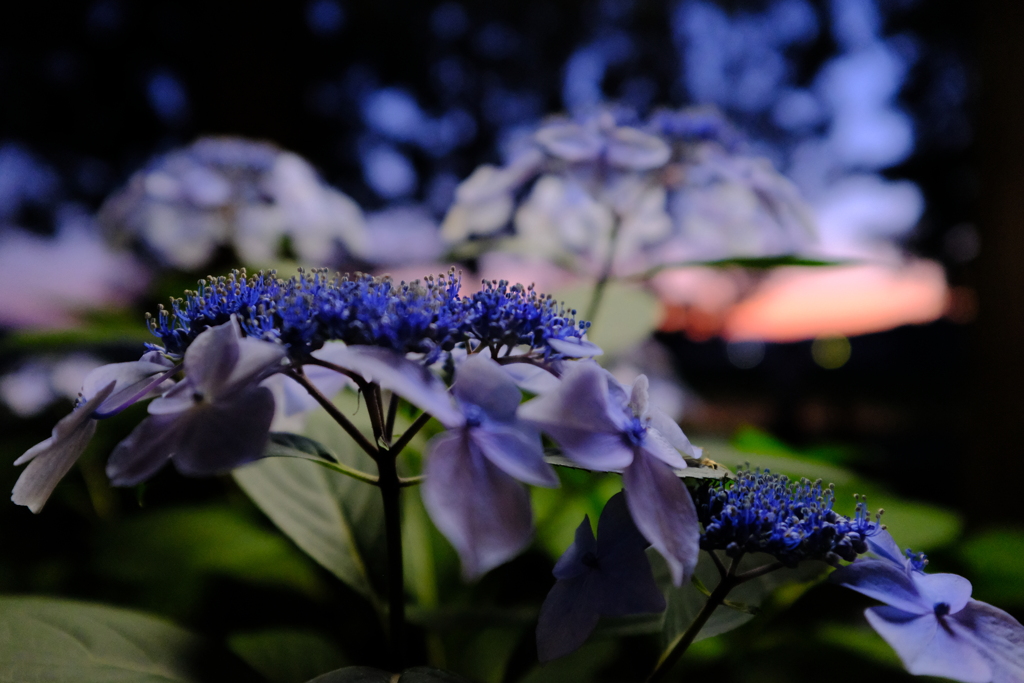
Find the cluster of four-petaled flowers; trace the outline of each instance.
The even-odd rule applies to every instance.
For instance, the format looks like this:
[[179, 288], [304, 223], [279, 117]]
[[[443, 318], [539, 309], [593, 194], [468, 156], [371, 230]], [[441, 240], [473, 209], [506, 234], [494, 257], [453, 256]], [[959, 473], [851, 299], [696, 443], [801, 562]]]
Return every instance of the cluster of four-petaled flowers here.
[[[425, 468], [424, 501], [435, 523], [459, 551], [465, 576], [473, 578], [513, 557], [528, 543], [533, 529], [528, 493], [519, 482], [556, 487], [559, 480], [544, 459], [540, 430], [555, 438], [568, 456], [590, 470], [622, 470], [631, 513], [642, 533], [667, 559], [678, 584], [696, 563], [699, 532], [692, 499], [672, 469], [686, 467], [681, 452], [695, 458], [698, 454], [672, 419], [648, 405], [646, 377], [639, 377], [630, 391], [590, 360], [563, 364], [562, 379], [547, 374], [549, 392], [522, 405], [515, 374], [481, 353], [460, 360], [451, 389], [421, 364], [388, 349], [328, 343], [317, 355], [395, 393], [435, 417], [448, 430], [429, 442]], [[135, 362], [112, 364], [93, 371], [85, 382], [78, 407], [56, 426], [51, 437], [26, 452], [16, 463], [29, 463], [14, 489], [12, 500], [39, 511], [59, 481], [85, 449], [98, 421], [142, 399], [156, 397], [148, 406], [149, 415], [113, 451], [106, 470], [114, 485], [130, 486], [147, 479], [170, 460], [186, 475], [218, 474], [262, 456], [276, 405], [263, 381], [290, 366], [285, 346], [243, 336], [235, 319], [197, 335], [178, 366], [156, 351]], [[176, 382], [171, 378], [181, 370], [185, 378]]]

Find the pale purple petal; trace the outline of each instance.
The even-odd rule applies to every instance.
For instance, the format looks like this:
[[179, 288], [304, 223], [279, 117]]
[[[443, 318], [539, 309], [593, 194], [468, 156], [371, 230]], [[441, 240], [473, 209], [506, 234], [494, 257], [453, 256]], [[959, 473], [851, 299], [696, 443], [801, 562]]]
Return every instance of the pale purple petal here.
[[649, 408], [649, 381], [646, 375], [640, 374], [635, 379], [630, 389], [628, 402], [628, 406], [633, 415], [639, 417], [646, 418]]
[[133, 486], [151, 477], [166, 464], [175, 450], [183, 429], [188, 427], [187, 420], [176, 414], [169, 415], [152, 415], [143, 420], [127, 437], [116, 446], [107, 462], [106, 472], [113, 486]]
[[868, 560], [860, 559], [852, 564], [839, 568], [828, 578], [834, 582], [878, 600], [906, 612], [917, 614], [934, 614], [933, 604], [928, 604], [920, 594], [914, 581], [906, 571], [886, 560]]
[[676, 421], [659, 409], [652, 406], [648, 411], [649, 429], [654, 429], [674, 448], [689, 458], [699, 459], [702, 454], [702, 449], [692, 445]]
[[145, 352], [140, 358], [140, 361], [151, 363], [163, 366], [166, 369], [170, 369], [176, 365], [161, 352], [156, 350]]
[[180, 414], [193, 408], [203, 397], [196, 391], [196, 387], [190, 380], [186, 379], [174, 385], [163, 395], [152, 401], [147, 408], [150, 415], [167, 415]]
[[877, 533], [870, 536], [866, 539], [870, 553], [901, 568], [906, 569], [909, 564], [908, 560], [891, 535], [887, 530], [881, 529]]
[[287, 354], [285, 347], [279, 344], [251, 338], [244, 338], [239, 340], [238, 345], [239, 352], [237, 361], [225, 383], [223, 393], [227, 393], [238, 387], [258, 380], [278, 367]]
[[583, 645], [598, 623], [599, 615], [593, 603], [586, 599], [595, 578], [590, 571], [574, 578], [558, 581], [547, 595], [540, 612], [536, 634], [538, 658], [541, 662], [547, 662], [569, 654]]
[[155, 396], [174, 387], [176, 383], [170, 378], [177, 372], [177, 368], [166, 369], [159, 374], [146, 376], [136, 380], [132, 383], [116, 387], [116, 391], [98, 407], [95, 413], [98, 418], [105, 418], [113, 415], [141, 400]]
[[95, 411], [111, 394], [115, 387], [115, 381], [111, 381], [101, 388], [88, 400], [58, 422], [49, 438], [31, 448], [15, 461], [14, 465], [29, 464], [19, 477], [12, 492], [12, 502], [28, 506], [32, 512], [39, 513], [60, 480], [70, 469], [85, 450], [96, 430]]
[[59, 421], [52, 430], [50, 439], [37, 445], [15, 460], [13, 464], [17, 466], [26, 463], [42, 454], [45, 449], [42, 445], [48, 442], [53, 445], [58, 445], [63, 441], [73, 436], [90, 422], [94, 422], [93, 416], [96, 410], [111, 394], [115, 386], [113, 382], [99, 390], [95, 395]]
[[992, 683], [1016, 683], [1024, 680], [1024, 627], [1014, 618], [1002, 610], [983, 602], [970, 600], [964, 609], [950, 616], [948, 622], [959, 635], [972, 640], [980, 653], [990, 665], [993, 672]]
[[676, 449], [670, 445], [658, 431], [648, 428], [643, 440], [641, 447], [647, 454], [659, 460], [674, 469], [682, 469], [687, 466], [685, 461]]
[[360, 346], [349, 346], [333, 351], [332, 358], [334, 363], [362, 376], [365, 380], [372, 382], [399, 395], [405, 400], [437, 418], [443, 425], [451, 429], [462, 426], [465, 421], [463, 415], [455, 406], [443, 383], [420, 364], [411, 361], [393, 351], [381, 348]]
[[186, 375], [191, 383], [202, 393], [211, 396], [217, 396], [223, 388], [238, 361], [239, 355], [239, 341], [242, 336], [237, 322], [233, 316], [230, 321], [221, 325], [209, 328], [197, 336], [191, 343], [185, 353], [183, 361]]
[[631, 516], [624, 494], [618, 493], [610, 498], [602, 511], [599, 521], [598, 537], [595, 551], [601, 558], [610, 558], [614, 560], [636, 554], [638, 550], [642, 555], [650, 544], [638, 530]]
[[622, 433], [600, 433], [577, 429], [559, 428], [552, 425], [541, 428], [560, 445], [565, 456], [587, 469], [594, 471], [621, 471], [634, 461], [634, 448], [625, 442]]
[[542, 444], [539, 435], [531, 430], [520, 426], [491, 423], [469, 429], [470, 439], [475, 443], [490, 462], [508, 474], [521, 481], [532, 485], [555, 488], [559, 486], [559, 480], [553, 469], [544, 461]]
[[521, 393], [513, 381], [497, 362], [480, 355], [472, 355], [459, 365], [455, 375], [455, 380], [452, 386], [452, 393], [460, 402], [474, 405], [482, 409], [489, 419], [504, 422], [513, 422], [516, 417], [516, 411], [522, 399]]
[[972, 585], [966, 578], [957, 575], [948, 573], [927, 574], [920, 572], [911, 572], [911, 578], [921, 596], [923, 605], [930, 605], [934, 608], [936, 604], [943, 603], [947, 605], [950, 613], [956, 613], [963, 609], [967, 604], [972, 592]]
[[514, 557], [527, 545], [532, 534], [532, 514], [529, 495], [525, 487], [490, 463], [462, 431], [442, 433], [428, 443], [422, 495], [424, 504], [437, 528], [449, 539], [461, 558], [463, 575], [467, 579], [473, 579]]
[[269, 437], [270, 426], [274, 413], [274, 402], [272, 393], [268, 388], [256, 386], [237, 393], [231, 399], [196, 408], [188, 418], [188, 426], [183, 430], [172, 458], [177, 469], [183, 474], [194, 476], [204, 476], [227, 472], [234, 468], [262, 457]]
[[955, 679], [964, 683], [987, 683], [992, 680], [992, 670], [990, 666], [969, 640], [952, 629], [947, 630], [934, 615], [917, 615], [905, 612], [894, 607], [882, 606], [867, 609], [865, 614], [870, 624], [897, 653], [910, 673], [917, 675], [932, 675]]
[[568, 358], [589, 358], [604, 354], [603, 350], [597, 345], [585, 340], [548, 338], [545, 343], [556, 352]]
[[548, 595], [542, 608], [537, 631], [538, 652], [543, 661], [566, 655], [581, 646], [595, 627], [598, 615], [619, 616], [663, 611], [667, 604], [654, 579], [645, 550], [648, 544], [632, 521], [622, 494], [616, 494], [606, 503], [599, 522], [598, 536], [595, 542], [587, 516], [577, 529], [574, 542], [558, 561], [553, 572], [559, 580]]
[[119, 392], [127, 387], [149, 379], [156, 375], [164, 373], [171, 369], [165, 365], [141, 360], [130, 362], [107, 364], [94, 369], [87, 374], [83, 382], [82, 393], [83, 398], [88, 399], [95, 395], [98, 391], [113, 382], [115, 383], [115, 392]]
[[574, 541], [556, 563], [552, 572], [557, 579], [571, 579], [591, 570], [583, 562], [583, 557], [588, 553], [594, 554], [597, 548], [595, 538], [590, 523], [589, 516], [585, 515], [583, 522], [576, 529]]
[[606, 152], [608, 163], [619, 168], [638, 171], [649, 170], [662, 166], [667, 163], [671, 155], [671, 151], [667, 144], [659, 138], [631, 127], [616, 127], [607, 134], [609, 138]]
[[679, 586], [692, 575], [698, 558], [700, 530], [695, 507], [688, 491], [683, 483], [667, 465], [640, 452], [623, 474], [623, 482], [628, 506], [636, 526], [643, 535], [668, 563], [675, 585]]
[[13, 489], [11, 499], [15, 504], [27, 506], [34, 514], [40, 512], [60, 480], [64, 477], [84, 451], [96, 430], [96, 420], [87, 420], [71, 433], [58, 440], [52, 437], [39, 444], [24, 454], [15, 464], [30, 461], [19, 477]]
[[596, 555], [600, 564], [596, 571], [601, 578], [600, 593], [592, 596], [602, 616], [624, 616], [632, 614], [659, 612], [666, 608], [666, 601], [654, 578], [645, 550], [649, 544], [639, 531], [631, 518], [624, 495], [616, 494], [606, 504], [599, 521]]
[[603, 149], [603, 140], [598, 132], [573, 123], [555, 123], [544, 126], [535, 133], [535, 141], [550, 154], [570, 162], [582, 162], [596, 159]]
[[574, 364], [566, 370], [558, 389], [524, 403], [519, 410], [519, 417], [534, 424], [543, 431], [554, 434], [549, 429], [556, 428], [611, 434], [620, 434], [628, 424], [629, 418], [621, 406], [610, 405], [609, 399], [608, 376], [596, 363], [588, 362]]
[[512, 363], [501, 367], [508, 374], [520, 389], [538, 395], [544, 394], [557, 389], [560, 379], [544, 368], [528, 363]]

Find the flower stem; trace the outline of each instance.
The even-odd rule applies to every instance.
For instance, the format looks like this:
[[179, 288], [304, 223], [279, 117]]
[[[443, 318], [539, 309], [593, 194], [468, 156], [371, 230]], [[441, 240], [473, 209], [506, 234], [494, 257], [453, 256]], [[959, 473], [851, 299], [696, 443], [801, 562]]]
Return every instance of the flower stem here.
[[677, 637], [663, 653], [654, 670], [648, 678], [646, 683], [654, 683], [665, 680], [671, 669], [692, 643], [719, 605], [725, 604], [728, 593], [738, 585], [760, 577], [785, 566], [783, 563], [777, 561], [737, 574], [742, 555], [733, 558], [728, 570], [722, 571], [724, 568], [720, 560], [713, 551], [709, 551], [721, 573], [721, 581], [711, 593], [706, 603], [685, 632]]
[[378, 486], [381, 491], [384, 513], [387, 559], [387, 590], [389, 630], [392, 652], [392, 668], [399, 671], [404, 668], [405, 650], [405, 594], [403, 566], [401, 526], [400, 491], [402, 484], [397, 472], [396, 459], [397, 453], [381, 448], [377, 461], [379, 475]]
[[648, 683], [654, 683], [665, 680], [674, 665], [685, 652], [715, 611], [724, 602], [729, 592], [741, 582], [735, 575], [741, 558], [733, 558], [729, 571], [724, 575], [686, 631], [677, 637], [664, 652], [647, 680]]
[[293, 379], [300, 383], [307, 391], [325, 410], [357, 443], [367, 454], [376, 459], [378, 450], [327, 397], [312, 384], [300, 370], [285, 373]]
[[601, 274], [595, 286], [583, 319], [594, 323], [602, 302], [606, 286], [611, 278], [621, 221], [616, 214], [609, 239], [609, 251]]

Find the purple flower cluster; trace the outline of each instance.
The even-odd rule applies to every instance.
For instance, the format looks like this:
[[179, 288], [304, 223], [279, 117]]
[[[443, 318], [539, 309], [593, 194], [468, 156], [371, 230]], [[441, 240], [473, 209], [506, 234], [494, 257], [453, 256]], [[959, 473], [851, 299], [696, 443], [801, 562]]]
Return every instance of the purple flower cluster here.
[[[275, 404], [269, 390], [258, 385], [263, 379], [281, 368], [285, 350], [278, 344], [242, 337], [237, 321], [233, 317], [226, 323], [210, 328], [198, 335], [185, 353], [182, 366], [175, 366], [158, 353], [148, 352], [140, 361], [101, 366], [87, 376], [77, 408], [57, 424], [51, 436], [22, 455], [15, 464], [29, 463], [15, 485], [11, 500], [38, 513], [59, 481], [83, 453], [96, 429], [96, 421], [117, 413], [140, 400], [157, 396], [149, 405], [149, 416], [115, 449], [107, 465], [107, 474], [115, 485], [130, 485], [144, 481], [171, 459], [183, 474], [206, 475], [224, 472], [261, 456], [268, 437]], [[184, 368], [186, 378], [176, 383], [170, 378]]]
[[[515, 416], [522, 397], [512, 376], [490, 357], [527, 353], [516, 358], [547, 365], [565, 358], [594, 355], [601, 350], [583, 339], [587, 327], [550, 298], [518, 285], [492, 281], [472, 296], [460, 297], [457, 275], [407, 283], [361, 275], [350, 278], [317, 271], [284, 281], [264, 272], [248, 278], [244, 271], [206, 281], [150, 320], [150, 329], [161, 339], [140, 361], [99, 367], [87, 379], [78, 408], [58, 424], [50, 438], [28, 451], [17, 462], [30, 464], [16, 484], [13, 500], [38, 512], [58, 482], [86, 448], [99, 420], [150, 397], [149, 416], [112, 452], [106, 470], [114, 485], [130, 486], [148, 479], [170, 459], [184, 475], [219, 474], [262, 456], [276, 407], [272, 392], [263, 382], [277, 373], [296, 374], [308, 363], [387, 389], [435, 417], [449, 431], [430, 444], [424, 497], [434, 518], [462, 555], [466, 576], [473, 577], [510, 558], [524, 547], [533, 531], [528, 495], [518, 482], [555, 487], [559, 481], [545, 462], [538, 429]], [[471, 355], [461, 363], [450, 390], [429, 368], [456, 345]]]
[[381, 347], [401, 353], [422, 353], [429, 364], [458, 344], [483, 345], [495, 351], [526, 345], [547, 359], [593, 355], [599, 350], [582, 340], [590, 324], [576, 321], [574, 311], [567, 311], [550, 297], [543, 297], [527, 287], [500, 282], [485, 282], [481, 291], [465, 297], [460, 295], [461, 279], [453, 273], [443, 277], [397, 283], [386, 277], [330, 275], [319, 269], [287, 280], [277, 279], [272, 272], [248, 276], [241, 270], [227, 276], [201, 281], [198, 289], [172, 301], [170, 310], [161, 308], [156, 317], [149, 320], [151, 329], [161, 342], [160, 350], [179, 357], [198, 334], [235, 316], [247, 336], [281, 343], [287, 347], [291, 357], [300, 360], [329, 341]]
[[731, 557], [750, 552], [763, 552], [771, 555], [788, 566], [793, 566], [806, 559], [832, 560], [839, 558], [850, 561], [867, 551], [869, 538], [880, 531], [880, 525], [869, 517], [865, 502], [858, 503], [854, 517], [849, 519], [833, 510], [834, 493], [831, 487], [823, 488], [820, 481], [813, 483], [807, 480], [792, 483], [787, 477], [766, 471], [739, 471], [734, 481], [712, 483], [701, 489], [697, 496], [698, 517], [704, 529], [699, 541], [703, 550], [724, 550]]

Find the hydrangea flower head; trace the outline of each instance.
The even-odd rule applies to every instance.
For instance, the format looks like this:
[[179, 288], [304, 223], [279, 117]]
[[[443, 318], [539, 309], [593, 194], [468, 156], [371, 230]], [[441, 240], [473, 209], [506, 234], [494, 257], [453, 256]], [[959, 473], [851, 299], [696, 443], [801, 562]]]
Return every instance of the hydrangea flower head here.
[[305, 263], [324, 266], [337, 264], [343, 254], [364, 255], [367, 237], [362, 211], [351, 198], [325, 183], [308, 162], [296, 154], [267, 143], [229, 137], [206, 137], [151, 160], [146, 168], [134, 174], [126, 187], [112, 196], [101, 209], [100, 218], [109, 232], [123, 239], [139, 240], [164, 263], [190, 271], [209, 263], [219, 245], [232, 247], [242, 262], [253, 264], [271, 263], [278, 258], [277, 247], [286, 235], [297, 256]]
[[696, 495], [698, 515], [704, 528], [701, 538], [701, 548], [707, 550], [725, 550], [727, 554], [734, 557], [746, 552], [763, 552], [771, 555], [788, 566], [794, 566], [804, 559], [832, 560], [835, 556], [850, 561], [868, 550], [868, 538], [880, 532], [880, 525], [869, 518], [865, 503], [859, 502], [853, 518], [842, 516], [833, 509], [834, 493], [831, 488], [823, 488], [820, 482], [792, 482], [782, 475], [750, 470], [737, 472], [736, 481], [711, 483]]

